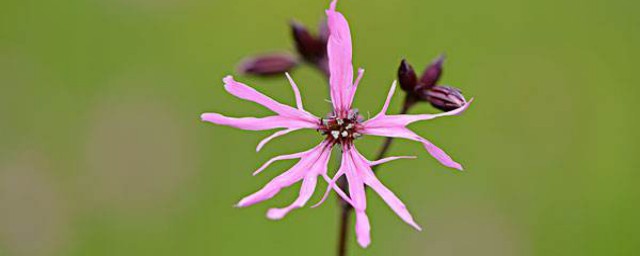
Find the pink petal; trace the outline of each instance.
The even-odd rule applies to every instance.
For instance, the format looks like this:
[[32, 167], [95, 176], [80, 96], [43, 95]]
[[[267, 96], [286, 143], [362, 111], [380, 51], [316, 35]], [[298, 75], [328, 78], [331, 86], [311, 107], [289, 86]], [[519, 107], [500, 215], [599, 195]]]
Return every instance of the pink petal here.
[[[375, 117], [371, 119], [366, 121], [362, 126], [369, 127], [387, 127], [406, 126], [414, 122], [419, 121], [429, 120], [441, 117], [459, 115], [466, 111], [473, 101], [473, 98], [463, 106], [457, 109], [450, 111], [442, 113], [436, 114], [430, 114], [408, 115], [409, 114], [401, 115], [386, 115], [382, 112]], [[386, 107], [382, 109], [386, 111]], [[386, 102], [385, 106], [388, 104]]]
[[397, 196], [382, 184], [377, 178], [373, 172], [370, 167], [369, 161], [356, 150], [355, 149], [350, 152], [354, 161], [354, 163], [360, 172], [359, 173], [362, 177], [366, 185], [370, 186], [373, 190], [377, 192], [381, 197], [397, 215], [407, 223], [417, 229], [421, 230], [420, 226], [416, 224], [411, 215], [408, 211], [406, 207], [397, 197]]
[[322, 143], [305, 153], [297, 163], [287, 171], [274, 178], [261, 189], [258, 191], [242, 199], [237, 205], [239, 207], [246, 207], [271, 198], [277, 194], [281, 189], [289, 186], [301, 180], [306, 176], [311, 174], [320, 175], [324, 172], [326, 172], [326, 167], [330, 154], [330, 149], [327, 145], [327, 142], [323, 141]]
[[349, 186], [349, 192], [351, 200], [351, 204], [354, 208], [356, 215], [356, 234], [358, 243], [363, 247], [367, 247], [371, 243], [370, 232], [370, 224], [366, 213], [367, 201], [366, 203], [365, 184], [373, 188], [399, 217], [410, 225], [419, 230], [421, 229], [415, 222], [403, 203], [388, 189], [377, 179], [371, 169], [371, 165], [408, 157], [391, 157], [372, 162], [363, 157], [353, 146], [345, 145], [343, 148], [342, 161], [338, 174], [345, 173]]
[[225, 88], [228, 92], [237, 97], [246, 100], [255, 102], [261, 105], [282, 116], [288, 117], [302, 121], [313, 123], [317, 123], [318, 118], [305, 111], [300, 110], [280, 103], [270, 98], [250, 87], [234, 80], [232, 76], [227, 76], [222, 80], [225, 84]]
[[260, 118], [251, 117], [237, 118], [229, 117], [216, 113], [205, 113], [200, 116], [202, 120], [216, 124], [229, 126], [245, 130], [267, 130], [279, 128], [305, 128], [316, 129], [317, 124], [312, 123], [280, 116], [272, 116]]
[[261, 118], [248, 117], [242, 118], [236, 118], [228, 117], [215, 113], [206, 113], [201, 115], [202, 120], [205, 121], [220, 125], [224, 125], [246, 130], [267, 130], [279, 128], [287, 128], [287, 129], [278, 131], [259, 142], [256, 151], [260, 151], [263, 146], [270, 141], [275, 138], [303, 128], [317, 129], [317, 124], [281, 116], [273, 116]]
[[266, 162], [258, 169], [251, 175], [255, 175], [254, 176], [258, 174], [268, 167], [271, 164], [276, 161], [294, 159], [300, 158], [306, 154], [311, 151], [304, 151], [306, 152], [301, 152], [292, 154], [284, 155], [277, 156], [272, 158]]
[[369, 220], [365, 212], [367, 207], [366, 196], [363, 178], [358, 169], [358, 166], [355, 161], [353, 153], [355, 149], [354, 147], [344, 146], [341, 167], [340, 167], [346, 175], [349, 186], [349, 192], [356, 215], [356, 234], [357, 240], [361, 247], [366, 248], [370, 243], [370, 227]]
[[371, 119], [369, 120], [373, 120], [382, 117], [386, 116], [386, 113], [390, 104], [390, 102], [394, 94], [396, 86], [396, 82], [395, 79], [389, 91], [386, 99], [381, 110], [378, 115]]
[[377, 179], [373, 173], [370, 173], [368, 177], [365, 180], [366, 184], [371, 187], [374, 191], [380, 195], [380, 196], [398, 216], [402, 219], [407, 223], [412, 226], [418, 230], [421, 230], [421, 227], [417, 224], [416, 224], [411, 215], [404, 204], [400, 201], [394, 193], [387, 188]]
[[394, 160], [401, 159], [414, 159], [417, 157], [413, 156], [391, 156], [393, 157], [389, 157], [381, 159], [374, 161], [369, 162], [369, 165], [372, 166], [378, 165], [389, 162]]
[[280, 219], [284, 217], [287, 213], [294, 209], [299, 208], [305, 205], [312, 195], [315, 190], [317, 182], [317, 176], [322, 175], [326, 175], [328, 162], [330, 155], [330, 151], [326, 146], [322, 148], [327, 151], [324, 153], [320, 153], [319, 157], [316, 162], [312, 165], [307, 167], [306, 175], [305, 176], [299, 193], [299, 197], [290, 205], [286, 207], [282, 208], [271, 208], [267, 213], [267, 217], [271, 219]]
[[343, 200], [352, 205], [353, 204], [351, 200], [346, 194], [336, 183], [337, 180], [344, 174], [339, 171], [335, 175], [333, 179], [329, 178], [328, 175], [324, 174], [323, 177], [328, 184], [327, 189], [326, 189], [324, 194], [320, 201], [313, 205], [312, 208], [315, 208], [321, 205], [328, 197], [331, 191], [334, 190]]
[[246, 207], [269, 199], [276, 195], [281, 189], [290, 186], [295, 183], [302, 179], [304, 175], [299, 169], [292, 169], [288, 171], [283, 173], [272, 180], [261, 189], [258, 191], [242, 199], [237, 205], [237, 207]]
[[462, 165], [456, 162], [445, 152], [441, 149], [436, 146], [429, 141], [423, 138], [422, 139], [421, 141], [428, 152], [441, 163], [446, 166], [452, 168], [463, 171], [463, 169]]
[[461, 165], [455, 161], [442, 150], [427, 140], [421, 137], [405, 127], [395, 126], [396, 127], [367, 128], [360, 131], [364, 134], [378, 136], [403, 138], [412, 140], [417, 141], [422, 143], [427, 151], [442, 164], [448, 167], [456, 169], [461, 170], [463, 169]]
[[346, 176], [349, 186], [349, 194], [351, 199], [353, 203], [352, 206], [356, 209], [366, 209], [366, 196], [364, 188], [364, 182], [362, 178], [357, 169], [358, 167], [354, 161], [353, 157], [351, 153], [355, 147], [343, 146], [342, 160], [341, 165], [339, 172], [344, 172]]
[[267, 137], [261, 141], [259, 143], [256, 149], [256, 151], [260, 151], [264, 145], [273, 139], [277, 137], [282, 136], [294, 131], [298, 130], [299, 129], [285, 129], [287, 130], [282, 130], [278, 131]]
[[285, 73], [285, 74], [289, 82], [292, 87], [292, 89], [294, 92], [295, 97], [296, 101], [296, 105], [299, 110], [304, 110], [300, 92], [299, 89], [294, 81], [288, 72]]
[[354, 83], [354, 84], [347, 93], [348, 97], [347, 98], [347, 102], [353, 102], [358, 86], [364, 74], [364, 69], [360, 68], [358, 70], [358, 75]]
[[304, 179], [299, 193], [299, 197], [290, 205], [286, 207], [282, 208], [273, 208], [269, 209], [267, 213], [267, 217], [274, 220], [281, 219], [289, 212], [294, 209], [299, 208], [305, 205], [307, 201], [311, 198], [315, 189], [317, 182], [317, 175], [313, 174], [308, 174]]
[[330, 79], [330, 93], [334, 109], [338, 112], [342, 112], [346, 113], [350, 108], [351, 102], [348, 102], [348, 93], [353, 82], [352, 49], [351, 35], [348, 23], [342, 14], [335, 10], [337, 2], [334, 0], [331, 4], [330, 9], [326, 11], [330, 35], [328, 40], [327, 49], [329, 63]]
[[363, 128], [360, 133], [371, 135], [389, 137], [399, 137], [421, 142], [430, 154], [444, 165], [451, 168], [462, 170], [462, 166], [458, 163], [452, 160], [444, 151], [437, 147], [427, 140], [419, 136], [407, 128], [405, 127], [414, 122], [424, 120], [428, 120], [440, 117], [447, 116], [458, 115], [462, 113], [469, 107], [473, 100], [472, 99], [462, 107], [454, 110], [439, 114], [407, 115], [386, 115], [385, 113], [387, 109], [395, 87], [395, 82], [394, 82], [383, 107], [381, 112], [373, 118], [363, 123]]
[[368, 217], [365, 211], [363, 210], [357, 210], [355, 211], [356, 217], [356, 225], [355, 223], [356, 234], [357, 240], [359, 245], [364, 248], [368, 247], [371, 241], [370, 232], [370, 225]]

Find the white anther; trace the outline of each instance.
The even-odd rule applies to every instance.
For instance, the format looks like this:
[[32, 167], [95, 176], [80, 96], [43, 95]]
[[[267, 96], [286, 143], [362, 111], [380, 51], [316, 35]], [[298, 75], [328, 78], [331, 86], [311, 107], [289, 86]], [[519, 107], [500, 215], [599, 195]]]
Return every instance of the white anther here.
[[336, 130], [332, 130], [334, 131], [331, 131], [331, 134], [334, 139], [338, 139], [338, 138], [340, 134], [340, 132]]
[[343, 125], [344, 123], [343, 119], [339, 118], [337, 118], [336, 121], [338, 125]]
[[362, 134], [355, 132], [357, 133], [353, 133], [353, 137], [356, 138], [358, 138], [362, 136]]
[[346, 124], [348, 125], [344, 128], [348, 130], [354, 127], [354, 124], [352, 123], [348, 123], [350, 124]]
[[344, 131], [341, 133], [342, 137], [347, 137], [349, 135], [347, 131]]

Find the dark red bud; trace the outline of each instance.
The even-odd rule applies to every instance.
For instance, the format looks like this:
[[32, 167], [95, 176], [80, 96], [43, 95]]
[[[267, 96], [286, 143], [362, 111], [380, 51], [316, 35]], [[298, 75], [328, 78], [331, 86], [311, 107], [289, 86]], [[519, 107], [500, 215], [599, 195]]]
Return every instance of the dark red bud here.
[[435, 86], [442, 74], [442, 66], [444, 59], [444, 55], [441, 55], [431, 63], [425, 70], [420, 80], [421, 85], [426, 87], [429, 88]]
[[306, 60], [312, 63], [315, 63], [319, 60], [325, 57], [326, 53], [326, 42], [322, 42], [317, 38], [312, 35], [303, 25], [297, 22], [293, 21], [291, 22], [292, 34], [295, 42], [296, 48], [300, 55]]
[[271, 54], [266, 54], [247, 58], [241, 62], [238, 66], [237, 71], [242, 74], [254, 75], [261, 76], [269, 76], [273, 75], [282, 74], [289, 71], [298, 65], [297, 59], [293, 56], [289, 54], [283, 53], [275, 53]]
[[405, 59], [403, 59], [399, 67], [398, 72], [398, 80], [402, 89], [407, 93], [410, 94], [414, 94], [417, 84], [417, 77], [413, 68]]
[[428, 89], [423, 87], [419, 88], [419, 92], [420, 98], [429, 102], [434, 107], [443, 111], [449, 111], [454, 110], [465, 105], [467, 102], [459, 89], [453, 87], [447, 86], [434, 86]]

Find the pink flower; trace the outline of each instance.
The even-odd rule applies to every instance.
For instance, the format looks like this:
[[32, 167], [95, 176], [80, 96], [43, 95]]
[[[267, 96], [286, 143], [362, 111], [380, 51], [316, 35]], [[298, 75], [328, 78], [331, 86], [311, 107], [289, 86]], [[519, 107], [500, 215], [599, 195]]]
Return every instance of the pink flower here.
[[[370, 244], [370, 226], [366, 211], [365, 185], [372, 188], [402, 220], [417, 229], [422, 229], [415, 222], [405, 206], [393, 193], [380, 182], [370, 167], [401, 158], [413, 158], [404, 156], [386, 158], [375, 161], [369, 161], [357, 151], [353, 143], [356, 138], [367, 135], [404, 138], [422, 143], [428, 152], [445, 166], [462, 170], [462, 166], [453, 160], [442, 150], [405, 127], [414, 122], [459, 114], [466, 110], [469, 104], [455, 110], [439, 114], [405, 115], [387, 115], [386, 111], [397, 85], [393, 83], [380, 113], [366, 121], [351, 106], [358, 84], [365, 70], [359, 69], [355, 82], [352, 61], [352, 48], [350, 30], [347, 22], [343, 15], [336, 11], [336, 0], [334, 0], [327, 12], [330, 34], [327, 48], [329, 61], [330, 79], [330, 94], [334, 110], [324, 118], [319, 118], [304, 110], [299, 90], [290, 76], [286, 74], [295, 94], [296, 108], [278, 102], [244, 84], [237, 82], [230, 76], [224, 77], [225, 88], [228, 92], [239, 98], [255, 102], [273, 111], [276, 115], [259, 118], [250, 117], [240, 118], [233, 118], [214, 113], [204, 113], [201, 120], [246, 130], [262, 130], [281, 129], [260, 142], [257, 148], [258, 152], [269, 140], [296, 130], [305, 129], [320, 130], [324, 137], [321, 143], [308, 151], [274, 157], [261, 166], [254, 174], [258, 174], [272, 163], [279, 160], [300, 159], [293, 167], [276, 177], [258, 191], [242, 199], [236, 206], [245, 207], [272, 198], [282, 189], [300, 181], [302, 184], [298, 198], [290, 205], [282, 208], [271, 208], [266, 215], [272, 219], [280, 219], [293, 209], [303, 207], [314, 193], [318, 177], [321, 176], [328, 184], [324, 197], [317, 205], [321, 204], [332, 190], [354, 207], [356, 215], [356, 233], [358, 242], [363, 248]], [[332, 147], [338, 145], [342, 151], [342, 160], [340, 168], [332, 178], [328, 176], [327, 167]], [[336, 181], [345, 174], [349, 187], [349, 194], [345, 193], [336, 185]]]

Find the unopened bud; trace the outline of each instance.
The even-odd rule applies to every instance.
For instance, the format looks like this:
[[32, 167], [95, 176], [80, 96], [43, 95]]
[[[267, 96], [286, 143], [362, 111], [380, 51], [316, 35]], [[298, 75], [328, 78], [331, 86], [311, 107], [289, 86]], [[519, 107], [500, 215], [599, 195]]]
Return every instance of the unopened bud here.
[[404, 59], [403, 59], [398, 69], [398, 80], [402, 89], [408, 94], [413, 95], [415, 91], [417, 84], [417, 77], [415, 72], [412, 66]]
[[301, 24], [297, 22], [293, 21], [291, 22], [292, 34], [295, 42], [296, 48], [300, 55], [306, 60], [312, 63], [315, 63], [326, 56], [326, 43], [315, 37]]
[[447, 86], [434, 86], [430, 88], [419, 88], [419, 94], [422, 99], [427, 101], [434, 107], [443, 111], [449, 111], [454, 110], [465, 105], [467, 102], [459, 89], [453, 87]]
[[287, 72], [294, 68], [298, 65], [297, 59], [293, 56], [289, 54], [283, 53], [275, 53], [271, 54], [266, 54], [248, 58], [242, 61], [238, 66], [237, 71], [242, 74], [254, 75], [261, 76], [268, 76], [280, 74]]
[[437, 82], [440, 78], [442, 74], [442, 66], [444, 59], [444, 55], [441, 55], [431, 63], [425, 70], [420, 80], [421, 85], [426, 87], [427, 88], [434, 87]]

